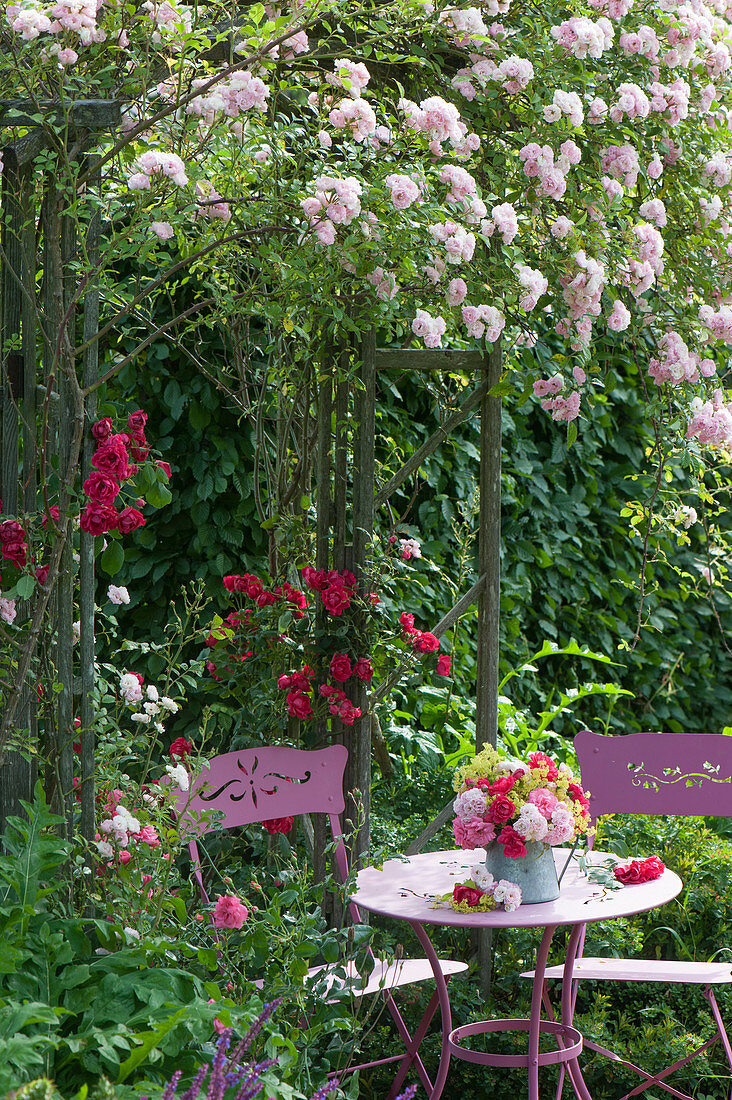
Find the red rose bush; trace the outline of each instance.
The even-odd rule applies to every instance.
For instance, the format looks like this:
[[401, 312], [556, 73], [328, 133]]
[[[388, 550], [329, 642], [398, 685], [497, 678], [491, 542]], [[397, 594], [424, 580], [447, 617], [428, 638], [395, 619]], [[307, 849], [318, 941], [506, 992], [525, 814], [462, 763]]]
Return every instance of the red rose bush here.
[[[205, 666], [214, 684], [226, 685], [217, 689], [234, 695], [242, 705], [258, 707], [265, 722], [282, 721], [283, 710], [287, 717], [309, 723], [326, 717], [350, 728], [362, 716], [361, 685], [371, 685], [376, 666], [383, 675], [383, 659], [373, 657], [376, 616], [383, 617], [378, 594], [359, 587], [356, 576], [350, 571], [316, 569], [306, 565], [299, 571], [300, 588], [286, 579], [274, 584], [248, 573], [223, 576], [223, 586], [236, 602], [236, 609], [217, 615], [205, 640], [210, 654]], [[393, 654], [412, 665], [430, 663], [439, 676], [451, 675], [451, 657], [439, 651], [440, 641], [434, 634], [415, 628], [413, 613], [403, 612], [396, 629], [387, 627], [386, 634]], [[282, 694], [272, 707], [271, 683]], [[350, 628], [344, 636], [345, 620]]]
[[[150, 446], [145, 436], [146, 413], [141, 409], [128, 414], [126, 431], [115, 433], [111, 417], [102, 418], [92, 425], [91, 433], [97, 445], [91, 460], [94, 469], [82, 486], [87, 502], [79, 520], [81, 530], [96, 536], [115, 530], [124, 535], [144, 526], [146, 521], [141, 512], [130, 504], [126, 504], [118, 511], [114, 503], [128, 489], [136, 505], [142, 503], [135, 487], [131, 484], [140, 471], [140, 467], [148, 458]], [[170, 468], [167, 463], [156, 462], [155, 467], [161, 469], [166, 479], [170, 480]]]
[[[166, 485], [171, 476], [170, 465], [159, 460], [149, 462], [150, 447], [144, 432], [147, 415], [143, 410], [128, 413], [125, 430], [115, 433], [112, 418], [105, 417], [95, 422], [89, 431], [97, 446], [91, 460], [93, 469], [81, 485], [81, 512], [74, 517], [72, 533], [74, 552], [78, 551], [78, 529], [97, 538], [113, 532], [113, 537], [125, 536], [145, 525], [146, 519], [140, 510], [147, 502], [159, 508], [170, 500]], [[18, 518], [10, 517], [0, 518], [0, 620], [9, 625], [16, 619], [16, 597], [28, 598], [27, 581], [22, 589], [19, 585], [25, 576], [46, 587], [50, 566], [43, 560], [58, 532], [60, 513], [58, 504], [46, 502], [43, 511]], [[104, 543], [96, 547], [99, 553], [106, 547]], [[111, 602], [130, 602], [115, 599]]]

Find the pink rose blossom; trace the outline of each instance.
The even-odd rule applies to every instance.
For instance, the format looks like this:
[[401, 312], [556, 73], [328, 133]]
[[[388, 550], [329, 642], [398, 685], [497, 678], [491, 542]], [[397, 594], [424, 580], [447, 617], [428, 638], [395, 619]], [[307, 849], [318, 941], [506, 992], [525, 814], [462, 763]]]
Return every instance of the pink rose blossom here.
[[136, 835], [136, 839], [143, 842], [152, 848], [159, 847], [161, 842], [153, 825], [148, 824], [141, 828]]
[[555, 794], [545, 788], [538, 788], [530, 792], [528, 796], [528, 802], [536, 806], [545, 818], [550, 819], [553, 811], [558, 804], [558, 800]]
[[458, 816], [453, 820], [453, 831], [456, 843], [460, 847], [464, 849], [472, 849], [478, 847], [484, 847], [495, 838], [495, 827], [492, 822], [484, 822], [481, 818], [475, 817], [463, 822]]
[[467, 285], [463, 279], [459, 278], [453, 278], [449, 283], [446, 292], [446, 297], [447, 301], [450, 306], [458, 306], [463, 302], [467, 294]]
[[236, 896], [226, 895], [218, 898], [213, 911], [214, 925], [218, 928], [240, 929], [248, 918], [248, 909]]
[[153, 221], [151, 224], [151, 229], [158, 238], [163, 241], [171, 239], [174, 235], [173, 227], [167, 222]]

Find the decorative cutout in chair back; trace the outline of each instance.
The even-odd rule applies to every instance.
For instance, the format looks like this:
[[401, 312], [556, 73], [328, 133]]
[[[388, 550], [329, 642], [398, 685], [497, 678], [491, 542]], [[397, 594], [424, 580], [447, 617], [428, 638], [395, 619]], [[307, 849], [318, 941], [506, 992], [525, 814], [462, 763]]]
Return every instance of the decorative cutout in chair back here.
[[732, 737], [719, 734], [640, 733], [621, 736], [605, 736], [582, 731], [575, 738], [574, 742], [578, 757], [583, 786], [591, 792], [590, 806], [593, 817], [609, 813], [636, 813], [699, 816], [732, 816]]
[[308, 813], [340, 814], [344, 810], [343, 778], [347, 757], [346, 747], [334, 745], [321, 750], [302, 750], [285, 747], [261, 747], [233, 752], [215, 758], [193, 779], [190, 794], [181, 792], [177, 799], [182, 824], [191, 832], [200, 836], [214, 826], [209, 812], [207, 821], [201, 822], [200, 815], [212, 810], [224, 815], [220, 822], [222, 827], [228, 828], [260, 822], [264, 820]]

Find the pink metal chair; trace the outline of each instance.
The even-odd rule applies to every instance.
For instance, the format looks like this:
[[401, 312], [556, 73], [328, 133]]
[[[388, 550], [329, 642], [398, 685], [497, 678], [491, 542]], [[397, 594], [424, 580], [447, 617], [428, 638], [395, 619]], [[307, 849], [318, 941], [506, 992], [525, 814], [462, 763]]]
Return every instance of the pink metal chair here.
[[[302, 750], [281, 746], [246, 749], [221, 755], [211, 760], [209, 767], [193, 778], [190, 793], [181, 792], [177, 798], [181, 823], [191, 837], [189, 844], [194, 874], [204, 900], [209, 901], [203, 881], [200, 856], [196, 839], [217, 828], [230, 828], [249, 825], [273, 818], [319, 813], [327, 815], [335, 846], [336, 865], [343, 881], [348, 877], [348, 863], [339, 815], [344, 811], [343, 779], [348, 749], [337, 744], [320, 750]], [[348, 1072], [398, 1062], [397, 1072], [386, 1100], [396, 1097], [407, 1074], [413, 1064], [429, 1095], [433, 1086], [418, 1051], [439, 1003], [437, 992], [433, 994], [415, 1034], [411, 1035], [392, 996], [394, 989], [426, 980], [435, 980], [428, 959], [402, 959], [391, 963], [377, 958], [369, 948], [368, 953], [374, 967], [365, 979], [356, 972], [353, 964], [313, 967], [308, 975], [324, 977], [326, 994], [340, 986], [356, 999], [375, 992], [382, 995], [403, 1043], [405, 1052], [349, 1068]], [[464, 962], [441, 960], [441, 969], [446, 978], [469, 969]], [[224, 813], [222, 825], [211, 824], [211, 810]], [[354, 920], [362, 922], [356, 905], [350, 902], [349, 908]], [[346, 984], [341, 975], [346, 971]]]
[[[645, 733], [610, 737], [583, 731], [574, 738], [583, 786], [590, 791], [590, 808], [594, 822], [602, 815], [619, 813], [694, 816], [732, 816], [732, 738], [725, 735], [699, 734]], [[665, 1082], [665, 1078], [720, 1040], [732, 1071], [732, 1050], [712, 987], [732, 983], [732, 964], [725, 963], [578, 957], [574, 968], [572, 998], [574, 1006], [578, 980], [644, 982], [701, 986], [716, 1024], [716, 1035], [690, 1054], [654, 1075], [607, 1049], [585, 1039], [583, 1045], [638, 1073], [645, 1080], [621, 1099], [637, 1096], [654, 1085], [683, 1100], [694, 1100]], [[547, 968], [545, 978], [562, 977], [563, 966]], [[545, 982], [544, 988], [545, 1006], [551, 1011]], [[582, 954], [584, 930], [578, 947]], [[561, 1079], [557, 1094], [561, 1094]]]

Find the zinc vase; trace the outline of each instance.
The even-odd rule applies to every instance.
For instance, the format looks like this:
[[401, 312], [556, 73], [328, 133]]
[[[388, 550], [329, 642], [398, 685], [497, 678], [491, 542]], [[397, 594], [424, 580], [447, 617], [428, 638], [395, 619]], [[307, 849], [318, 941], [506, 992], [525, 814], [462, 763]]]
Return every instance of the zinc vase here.
[[526, 843], [527, 853], [525, 857], [513, 859], [505, 856], [503, 846], [494, 840], [486, 847], [486, 868], [494, 877], [496, 881], [504, 879], [520, 886], [522, 893], [522, 904], [528, 904], [552, 901], [559, 897], [560, 892], [553, 852], [551, 848], [538, 841], [531, 841]]

